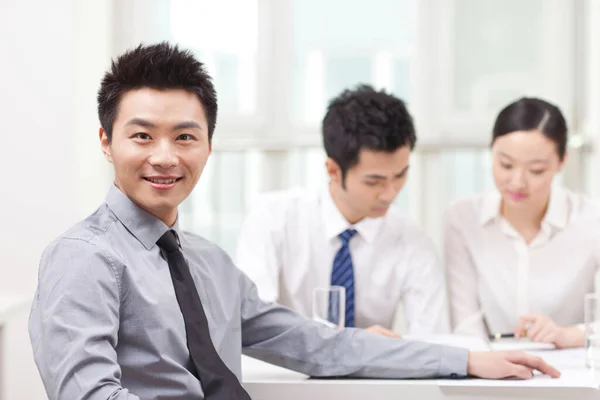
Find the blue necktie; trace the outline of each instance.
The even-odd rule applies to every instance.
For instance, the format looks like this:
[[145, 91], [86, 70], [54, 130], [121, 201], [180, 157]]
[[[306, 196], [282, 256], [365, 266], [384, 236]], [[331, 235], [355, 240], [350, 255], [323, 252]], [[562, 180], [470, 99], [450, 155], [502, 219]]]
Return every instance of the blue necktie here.
[[346, 294], [345, 317], [345, 327], [355, 327], [354, 314], [354, 282], [353, 265], [349, 247], [349, 240], [356, 234], [356, 230], [352, 229], [347, 229], [339, 235], [342, 245], [335, 256], [331, 276], [331, 285], [344, 286]]

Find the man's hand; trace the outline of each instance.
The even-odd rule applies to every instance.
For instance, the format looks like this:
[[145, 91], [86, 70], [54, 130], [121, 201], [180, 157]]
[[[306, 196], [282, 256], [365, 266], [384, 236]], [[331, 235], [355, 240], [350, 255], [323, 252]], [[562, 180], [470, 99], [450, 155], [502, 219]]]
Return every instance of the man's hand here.
[[541, 358], [521, 352], [499, 352], [491, 351], [489, 352], [471, 352], [468, 357], [467, 372], [468, 375], [487, 379], [501, 379], [511, 377], [515, 377], [521, 379], [529, 379], [533, 377], [533, 371], [536, 370], [555, 378], [560, 377], [560, 372], [547, 364]]
[[535, 342], [546, 343], [551, 343], [555, 344], [557, 348], [580, 347], [584, 345], [584, 332], [576, 327], [562, 327], [558, 325], [549, 317], [539, 314], [521, 316], [515, 330], [515, 337], [526, 337]]
[[394, 332], [383, 327], [379, 325], [375, 325], [366, 329], [366, 331], [384, 336], [395, 338], [400, 338], [400, 335], [399, 335]]

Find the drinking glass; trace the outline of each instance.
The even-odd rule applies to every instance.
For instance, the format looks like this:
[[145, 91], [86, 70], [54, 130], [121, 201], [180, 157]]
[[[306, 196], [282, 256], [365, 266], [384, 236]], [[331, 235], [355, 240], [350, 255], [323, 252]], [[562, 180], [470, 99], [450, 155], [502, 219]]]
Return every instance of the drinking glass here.
[[345, 288], [341, 286], [331, 286], [327, 288], [315, 288], [313, 291], [313, 301], [312, 314], [313, 320], [317, 321], [331, 327], [339, 328], [343, 328], [345, 323]]
[[595, 293], [585, 294], [584, 302], [585, 328], [585, 343], [586, 365], [589, 368], [600, 369], [600, 294]]

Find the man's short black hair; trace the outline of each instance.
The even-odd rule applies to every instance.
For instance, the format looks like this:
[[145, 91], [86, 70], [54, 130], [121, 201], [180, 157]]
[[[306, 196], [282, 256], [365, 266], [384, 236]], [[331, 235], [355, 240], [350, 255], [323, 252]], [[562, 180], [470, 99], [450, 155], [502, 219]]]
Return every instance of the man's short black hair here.
[[208, 136], [211, 141], [215, 128], [218, 108], [216, 92], [211, 78], [206, 71], [204, 66], [190, 51], [181, 49], [176, 45], [172, 45], [166, 42], [150, 45], [141, 45], [124, 53], [113, 61], [110, 70], [105, 73], [97, 96], [99, 120], [110, 141], [112, 137], [113, 125], [117, 115], [120, 101], [124, 93], [133, 90], [144, 88], [160, 90], [182, 89], [195, 94], [203, 106], [208, 125]]
[[412, 118], [402, 100], [384, 91], [377, 91], [369, 85], [360, 84], [354, 89], [344, 91], [330, 102], [322, 124], [322, 130], [324, 146], [327, 156], [335, 161], [340, 167], [344, 181], [348, 170], [359, 162], [359, 154], [361, 149], [390, 152], [394, 152], [400, 147], [409, 146], [412, 151], [416, 143], [416, 134]]

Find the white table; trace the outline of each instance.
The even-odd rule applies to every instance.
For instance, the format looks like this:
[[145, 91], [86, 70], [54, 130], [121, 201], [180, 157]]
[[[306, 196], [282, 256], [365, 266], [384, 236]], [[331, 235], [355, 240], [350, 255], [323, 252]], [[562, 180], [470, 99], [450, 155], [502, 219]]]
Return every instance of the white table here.
[[600, 371], [594, 371], [584, 368], [584, 354], [582, 349], [574, 350], [553, 350], [536, 353], [561, 370], [562, 376], [556, 380], [542, 375], [536, 375], [533, 379], [524, 381], [510, 380], [495, 381], [478, 379], [444, 380], [328, 380], [310, 379], [305, 375], [261, 362], [247, 357], [243, 357], [243, 382], [253, 400], [329, 400], [342, 399], [346, 400], [383, 399], [411, 399], [430, 400], [445, 399], [460, 400], [491, 399], [495, 400], [510, 399], [556, 399], [585, 400], [600, 399]]

